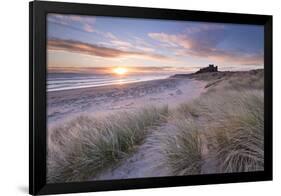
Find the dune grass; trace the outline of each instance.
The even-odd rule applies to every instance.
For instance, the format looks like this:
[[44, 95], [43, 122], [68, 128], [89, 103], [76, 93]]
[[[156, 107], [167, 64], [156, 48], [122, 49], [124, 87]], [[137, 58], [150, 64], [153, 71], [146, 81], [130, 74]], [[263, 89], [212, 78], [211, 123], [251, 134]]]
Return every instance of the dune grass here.
[[113, 115], [101, 120], [85, 116], [81, 116], [63, 125], [58, 126], [50, 130], [48, 141], [48, 182], [61, 182], [84, 181], [95, 176], [100, 172], [116, 163], [127, 156], [133, 151], [134, 147], [142, 142], [146, 135], [148, 128], [151, 127], [156, 126], [165, 121], [165, 117], [168, 113], [168, 107], [156, 108], [152, 107], [143, 109], [137, 112], [132, 112], [128, 113], [124, 112], [117, 115]]
[[250, 92], [236, 92], [240, 95], [232, 105], [232, 107], [223, 117], [213, 128], [215, 136], [214, 144], [216, 144], [214, 155], [217, 159], [218, 169], [219, 172], [242, 172], [263, 170], [264, 156], [264, 121], [263, 96], [262, 92], [254, 91]]
[[205, 88], [216, 87], [209, 90], [215, 90], [218, 86], [221, 90], [222, 88], [230, 90], [243, 90], [247, 89], [251, 90], [256, 89], [263, 90], [264, 84], [264, 73], [263, 69], [258, 69], [260, 70], [256, 70], [237, 72], [222, 72], [208, 73], [196, 74], [192, 76], [192, 78], [208, 82]]
[[[249, 78], [239, 78], [239, 75], [227, 76], [227, 79], [220, 77], [220, 83], [213, 86], [204, 94], [193, 102], [181, 104], [176, 111], [172, 113], [177, 120], [173, 121], [178, 129], [177, 134], [174, 139], [167, 135], [167, 141], [172, 140], [167, 148], [170, 150], [167, 154], [167, 163], [176, 174], [198, 174], [202, 173], [202, 165], [212, 165], [207, 162], [211, 160], [216, 162], [216, 167], [213, 172], [220, 172], [224, 173], [231, 172], [242, 172], [263, 170], [264, 156], [263, 143], [264, 139], [263, 135], [264, 131], [264, 110], [263, 81], [263, 72], [259, 71], [250, 74]], [[203, 157], [203, 147], [208, 148], [208, 157]], [[207, 138], [203, 146], [203, 142], [199, 142], [202, 137]], [[190, 152], [191, 146], [198, 146]], [[181, 149], [185, 149], [185, 153], [181, 153]], [[193, 170], [189, 170], [190, 167], [197, 169]], [[179, 144], [179, 149], [176, 148]], [[172, 154], [177, 156], [170, 156]]]
[[172, 126], [168, 130], [174, 134], [167, 137], [162, 137], [163, 148], [163, 152], [166, 158], [166, 164], [171, 170], [173, 175], [186, 175], [199, 174], [201, 171], [202, 158], [201, 155], [201, 142], [199, 134], [197, 127], [192, 120], [185, 118], [181, 119], [175, 119], [171, 122]]
[[[216, 162], [216, 168], [212, 170], [216, 173], [242, 172], [263, 170], [264, 156], [263, 144], [264, 138], [263, 139], [264, 125], [263, 92], [259, 90], [253, 90], [235, 91], [234, 90], [208, 93], [191, 103], [183, 104], [173, 113], [170, 122], [169, 132], [163, 132], [158, 143], [162, 143], [163, 152], [166, 159], [164, 159], [166, 165], [173, 171], [172, 175], [189, 175], [205, 173], [202, 170], [203, 163], [206, 167], [213, 164], [207, 162], [211, 160]], [[209, 145], [208, 154], [203, 156], [203, 148]], [[204, 140], [205, 144], [201, 141], [203, 137], [207, 138]]]

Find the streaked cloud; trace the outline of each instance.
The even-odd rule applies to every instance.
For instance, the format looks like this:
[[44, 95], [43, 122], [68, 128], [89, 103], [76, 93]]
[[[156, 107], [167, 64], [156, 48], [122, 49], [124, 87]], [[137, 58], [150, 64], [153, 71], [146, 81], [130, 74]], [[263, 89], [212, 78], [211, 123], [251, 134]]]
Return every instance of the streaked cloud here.
[[72, 15], [54, 14], [48, 14], [47, 21], [50, 23], [61, 25], [68, 28], [79, 31], [90, 32], [94, 32], [94, 26], [96, 19], [94, 16], [84, 16]]
[[182, 47], [187, 49], [191, 48], [192, 41], [188, 39], [185, 35], [180, 35], [182, 34], [176, 35], [164, 33], [163, 32], [161, 33], [149, 33], [148, 36], [160, 42], [162, 42], [166, 44], [171, 47]]
[[106, 47], [119, 49], [120, 50], [131, 50], [143, 52], [150, 52], [154, 51], [154, 49], [150, 47], [143, 45], [144, 44], [144, 40], [143, 43], [136, 43], [135, 40], [130, 42], [119, 38], [111, 32], [102, 31], [95, 28], [96, 18], [97, 17], [91, 16], [87, 16], [69, 15], [55, 14], [51, 14], [49, 15], [48, 16], [48, 22], [50, 23], [59, 25], [67, 28], [85, 33], [92, 34], [102, 38], [106, 39], [106, 42], [100, 42], [99, 44]]
[[93, 27], [91, 25], [87, 24], [84, 25], [84, 30], [87, 32], [94, 32], [95, 31]]
[[219, 44], [225, 39], [224, 29], [224, 25], [203, 25], [194, 27], [191, 28], [187, 28], [185, 33], [179, 34], [170, 34], [162, 32], [160, 33], [149, 33], [148, 36], [153, 39], [158, 41], [158, 42], [162, 43], [162, 46], [170, 48], [171, 51], [174, 51], [174, 54], [180, 56], [191, 56], [201, 58], [206, 58], [217, 62], [226, 63], [234, 63], [243, 65], [254, 64], [259, 65], [263, 65], [263, 53], [248, 53], [244, 51], [224, 49], [219, 47]]
[[106, 47], [115, 48], [122, 50], [135, 51], [147, 53], [155, 52], [155, 50], [151, 44], [149, 44], [142, 39], [137, 37], [134, 37], [134, 39], [123, 40], [119, 38], [113, 34], [108, 32], [102, 36], [105, 36], [107, 39], [107, 41], [103, 41], [98, 43]]
[[144, 57], [154, 59], [167, 59], [168, 57], [158, 54], [141, 52], [137, 51], [128, 51], [110, 48], [94, 44], [85, 43], [78, 41], [71, 40], [53, 39], [49, 39], [48, 42], [48, 50], [68, 51], [69, 52], [77, 53], [95, 56], [107, 58], [115, 58], [125, 56], [131, 56]]
[[188, 25], [187, 26], [185, 29], [184, 33], [191, 34], [200, 33], [204, 31], [208, 31], [208, 32], [212, 31], [216, 31], [223, 30], [225, 29], [225, 25], [224, 24], [214, 23], [210, 24], [212, 25], [205, 23], [198, 23], [197, 25], [193, 23], [194, 24]]

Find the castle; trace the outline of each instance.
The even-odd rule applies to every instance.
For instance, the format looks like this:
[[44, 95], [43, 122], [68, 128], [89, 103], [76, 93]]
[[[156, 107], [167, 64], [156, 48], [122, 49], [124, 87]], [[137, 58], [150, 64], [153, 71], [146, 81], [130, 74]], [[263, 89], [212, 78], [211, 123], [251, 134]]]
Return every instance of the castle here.
[[213, 64], [209, 64], [209, 66], [207, 67], [202, 68], [198, 71], [194, 74], [204, 73], [213, 72], [218, 72], [218, 66], [214, 66]]

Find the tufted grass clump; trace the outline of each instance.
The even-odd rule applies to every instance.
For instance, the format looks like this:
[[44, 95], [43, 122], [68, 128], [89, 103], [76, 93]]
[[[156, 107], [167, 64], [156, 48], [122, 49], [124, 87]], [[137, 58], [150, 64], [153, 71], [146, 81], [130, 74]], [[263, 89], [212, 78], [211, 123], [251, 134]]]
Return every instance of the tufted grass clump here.
[[138, 144], [140, 144], [146, 136], [148, 128], [156, 126], [165, 121], [165, 117], [168, 113], [168, 106], [160, 108], [151, 107], [142, 109], [136, 112], [122, 112], [117, 115], [112, 115], [102, 119], [98, 119], [87, 116], [81, 116], [74, 119], [67, 123], [55, 127], [50, 130], [48, 141], [48, 170], [47, 174], [48, 182], [52, 183], [62, 182], [85, 181], [96, 175], [103, 170], [115, 164], [122, 159], [128, 156]]

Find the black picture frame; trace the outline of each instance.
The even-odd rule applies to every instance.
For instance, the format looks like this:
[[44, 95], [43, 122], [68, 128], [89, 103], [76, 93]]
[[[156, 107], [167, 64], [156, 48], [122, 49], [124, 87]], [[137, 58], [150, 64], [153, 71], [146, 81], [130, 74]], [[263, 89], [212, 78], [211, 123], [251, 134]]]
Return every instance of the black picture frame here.
[[[29, 163], [29, 193], [33, 195], [42, 194], [75, 193], [82, 192], [101, 191], [131, 189], [180, 186], [225, 183], [244, 182], [272, 180], [272, 16], [266, 15], [260, 15], [196, 11], [134, 7], [99, 5], [70, 3], [54, 2], [34, 1], [29, 3], [29, 18], [30, 30], [29, 34], [30, 46], [29, 52], [30, 64], [29, 70], [30, 78], [29, 109], [30, 113], [29, 120], [30, 127], [29, 134]], [[255, 24], [264, 25], [264, 70], [265, 86], [264, 90], [265, 106], [265, 114], [264, 118], [265, 122], [264, 145], [264, 171], [237, 173], [231, 173], [200, 175], [163, 177], [132, 179], [114, 180], [87, 182], [46, 184], [46, 13], [75, 14], [84, 15], [107, 16], [142, 18], [197, 21], [248, 24]]]

